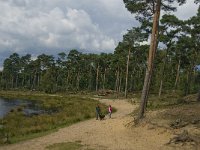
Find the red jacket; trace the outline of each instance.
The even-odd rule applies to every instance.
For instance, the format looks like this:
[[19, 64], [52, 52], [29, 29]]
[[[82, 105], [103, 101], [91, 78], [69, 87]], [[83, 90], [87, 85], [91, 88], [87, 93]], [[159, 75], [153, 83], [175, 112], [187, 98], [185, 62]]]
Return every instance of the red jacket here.
[[108, 111], [111, 112], [112, 112], [112, 108], [113, 107], [109, 106]]

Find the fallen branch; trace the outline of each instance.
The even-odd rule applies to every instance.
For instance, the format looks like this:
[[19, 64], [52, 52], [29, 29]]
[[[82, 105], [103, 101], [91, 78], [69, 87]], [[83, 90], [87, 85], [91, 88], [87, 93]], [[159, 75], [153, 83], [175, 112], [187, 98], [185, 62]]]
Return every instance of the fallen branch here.
[[181, 134], [179, 134], [171, 139], [170, 140], [167, 144], [167, 145], [170, 144], [175, 143], [173, 144], [184, 143], [189, 142], [193, 142], [197, 145], [198, 145], [200, 141], [199, 137], [194, 136], [189, 134], [188, 131], [184, 130]]
[[170, 128], [171, 127], [175, 129], [181, 128], [186, 126], [190, 123], [182, 121], [181, 119], [178, 119], [176, 120], [170, 124]]

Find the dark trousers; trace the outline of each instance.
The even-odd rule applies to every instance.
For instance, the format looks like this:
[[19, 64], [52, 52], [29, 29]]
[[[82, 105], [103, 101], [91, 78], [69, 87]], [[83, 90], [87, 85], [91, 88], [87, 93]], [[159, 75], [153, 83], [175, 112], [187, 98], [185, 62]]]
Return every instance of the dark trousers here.
[[97, 111], [96, 114], [96, 120], [100, 119], [100, 115]]

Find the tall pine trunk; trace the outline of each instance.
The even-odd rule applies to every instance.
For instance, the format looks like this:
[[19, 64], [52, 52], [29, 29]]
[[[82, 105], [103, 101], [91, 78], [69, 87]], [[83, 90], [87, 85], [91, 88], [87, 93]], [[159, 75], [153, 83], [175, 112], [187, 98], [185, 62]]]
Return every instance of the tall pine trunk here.
[[115, 91], [118, 92], [118, 88], [119, 78], [119, 70], [117, 68], [115, 75], [116, 75], [115, 86]]
[[177, 68], [176, 80], [175, 81], [174, 88], [176, 91], [178, 83], [180, 74], [180, 70], [181, 60], [179, 57], [179, 60]]
[[18, 88], [18, 74], [16, 75], [15, 88]]
[[30, 73], [29, 78], [28, 84], [29, 88], [30, 90], [31, 88], [32, 77]]
[[119, 66], [118, 69], [116, 71], [116, 77], [115, 86], [115, 90], [117, 94], [117, 98], [118, 97], [119, 87]]
[[161, 0], [157, 0], [156, 6], [156, 10], [154, 14], [153, 23], [152, 33], [151, 38], [151, 42], [149, 52], [148, 63], [145, 78], [143, 88], [142, 94], [141, 98], [140, 107], [138, 118], [138, 119], [142, 119], [144, 116], [145, 111], [147, 102], [148, 100], [149, 87], [150, 87], [151, 80], [153, 69], [153, 64], [155, 56], [154, 57], [157, 46], [158, 30], [159, 22], [160, 12], [161, 4]]
[[76, 89], [78, 91], [79, 91], [79, 87], [80, 79], [80, 71], [78, 71], [77, 76]]
[[38, 73], [38, 82], [37, 86], [40, 87], [40, 81], [41, 81], [40, 77], [40, 73]]
[[35, 89], [36, 82], [37, 78], [37, 74], [36, 76], [37, 72], [36, 72], [33, 77], [32, 87], [31, 88], [32, 90]]
[[134, 88], [133, 84], [134, 86], [133, 78], [133, 74], [131, 74], [130, 84], [131, 82], [129, 89], [132, 93], [133, 91], [133, 86]]
[[88, 90], [92, 90], [92, 66], [90, 66], [89, 78], [88, 83]]
[[99, 64], [97, 65], [96, 76], [96, 93], [98, 90], [98, 86], [99, 80], [98, 82], [99, 78]]
[[22, 87], [23, 89], [25, 85], [25, 74], [23, 74], [22, 85], [21, 83]]
[[103, 90], [105, 90], [105, 85], [106, 77], [106, 73], [107, 69], [105, 67], [103, 78]]
[[11, 80], [12, 84], [12, 90], [14, 87], [14, 77], [12, 75], [12, 82]]
[[164, 77], [165, 67], [166, 65], [168, 52], [170, 50], [167, 49], [165, 57], [163, 66], [161, 76], [160, 86], [159, 91], [159, 97], [161, 97], [163, 85], [163, 81]]
[[126, 71], [126, 75], [125, 88], [125, 98], [127, 98], [127, 92], [128, 80], [129, 66], [130, 52], [130, 48], [131, 50], [130, 46], [129, 49], [127, 57], [127, 62]]
[[4, 76], [3, 72], [2, 70], [2, 72], [0, 84], [2, 89], [4, 87], [2, 83], [3, 83], [3, 74]]
[[200, 90], [199, 90], [197, 98], [197, 101], [200, 102]]
[[66, 87], [67, 92], [69, 89], [69, 83], [70, 75], [70, 71], [68, 71], [67, 74]]
[[187, 80], [185, 90], [185, 96], [189, 94], [190, 94], [190, 88], [191, 80], [192, 76], [191, 78], [192, 74], [192, 68], [189, 68], [187, 72]]
[[[146, 102], [144, 107], [145, 109], [146, 110], [148, 102], [148, 98], [150, 89], [151, 80], [153, 73], [154, 65], [154, 61], [152, 63], [151, 69], [152, 68], [149, 74], [149, 80], [147, 84], [147, 88], [146, 95], [144, 99], [145, 103]], [[152, 60], [154, 60], [155, 56], [155, 55], [157, 48], [158, 44], [157, 40], [154, 40], [153, 46], [154, 52], [152, 54]], [[156, 39], [158, 39], [158, 29], [155, 34]]]
[[118, 92], [121, 92], [122, 82], [122, 72], [120, 72], [119, 77], [119, 83]]

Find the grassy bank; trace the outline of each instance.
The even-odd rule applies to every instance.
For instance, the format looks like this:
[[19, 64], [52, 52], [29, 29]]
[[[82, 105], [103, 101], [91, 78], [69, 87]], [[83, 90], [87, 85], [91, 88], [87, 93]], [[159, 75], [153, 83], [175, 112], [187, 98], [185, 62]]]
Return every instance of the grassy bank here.
[[[0, 91], [0, 97], [11, 99], [16, 98], [14, 99], [19, 99], [34, 100], [38, 102], [38, 106], [46, 110], [54, 110], [54, 113], [50, 114], [44, 114], [28, 117], [24, 115], [22, 109], [15, 109], [8, 113], [1, 121], [0, 135], [1, 143], [7, 142], [12, 143], [23, 140], [43, 135], [56, 130], [61, 127], [68, 126], [74, 123], [78, 122], [95, 117], [95, 107], [99, 102], [88, 98], [84, 98], [80, 96], [60, 95], [50, 95], [42, 93], [29, 92]], [[103, 112], [106, 112], [107, 106], [100, 104]]]

